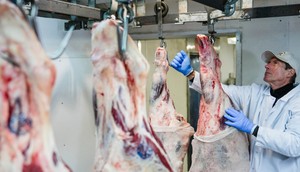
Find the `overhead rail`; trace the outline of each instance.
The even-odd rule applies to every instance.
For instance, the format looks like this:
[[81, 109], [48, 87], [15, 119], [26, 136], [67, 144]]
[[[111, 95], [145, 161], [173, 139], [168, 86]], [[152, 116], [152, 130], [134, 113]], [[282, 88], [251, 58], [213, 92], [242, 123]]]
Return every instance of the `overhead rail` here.
[[192, 0], [194, 1], [205, 5], [221, 11], [226, 15], [224, 16], [230, 16], [234, 13], [235, 9], [235, 3], [239, 0]]
[[[56, 18], [60, 18], [74, 16], [85, 18], [93, 19], [97, 20], [101, 20], [101, 10], [98, 8], [69, 2], [67, 2], [60, 0], [40, 0], [36, 2], [38, 7], [39, 7], [39, 16], [51, 17]], [[62, 16], [58, 14], [63, 14], [68, 16]], [[42, 13], [44, 12], [49, 12], [48, 14]]]
[[[235, 5], [236, 0], [192, 0], [206, 5], [207, 5], [216, 9], [216, 10], [210, 12], [209, 17], [218, 21], [227, 20], [246, 20], [258, 18], [274, 17], [291, 16], [299, 16], [300, 4], [283, 5], [279, 6], [252, 7], [252, 0], [243, 0], [241, 5], [242, 7], [235, 9], [233, 13], [229, 16], [224, 13], [226, 3], [230, 5]], [[60, 0], [40, 0], [36, 2], [39, 10], [38, 16], [58, 18], [70, 20], [68, 17], [73, 16], [71, 15], [77, 16], [77, 20], [99, 20], [97, 21], [103, 20], [103, 15], [108, 9], [100, 9], [98, 4], [94, 7], [89, 6], [80, 4], [76, 4]], [[189, 22], [208, 22], [208, 15], [206, 11], [188, 12], [170, 13], [163, 17], [163, 24], [183, 24]], [[145, 15], [144, 9], [145, 9], [145, 0], [135, 0], [137, 10], [135, 10], [135, 15], [133, 23], [137, 27], [145, 25], [157, 25], [157, 15]], [[144, 13], [144, 15], [140, 15], [139, 11], [143, 11], [140, 13]], [[177, 0], [182, 1], [184, 0]]]
[[219, 10], [224, 11], [224, 7], [227, 1], [228, 0], [192, 0], [194, 1], [208, 6]]
[[[210, 18], [213, 19], [217, 19], [218, 21], [231, 20], [248, 20], [258, 18], [278, 17], [293, 16], [299, 16], [300, 14], [300, 4], [291, 4], [293, 5], [272, 6], [262, 7], [248, 8], [237, 10], [230, 16], [225, 16], [221, 11], [217, 10], [211, 12], [210, 14]], [[164, 17], [164, 24], [182, 24], [190, 22], [207, 22], [208, 20], [208, 16], [206, 11], [200, 11], [198, 12], [193, 12], [174, 14], [168, 14], [168, 15]], [[139, 26], [148, 25], [155, 25], [156, 23], [156, 15], [151, 15], [153, 16], [141, 16], [135, 17], [135, 23], [139, 23]]]

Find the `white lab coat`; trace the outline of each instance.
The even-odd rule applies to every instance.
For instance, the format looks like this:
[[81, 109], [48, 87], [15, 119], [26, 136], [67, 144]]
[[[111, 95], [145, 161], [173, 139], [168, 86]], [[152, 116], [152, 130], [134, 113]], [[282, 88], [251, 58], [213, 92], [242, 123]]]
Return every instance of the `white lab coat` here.
[[[250, 172], [300, 172], [300, 85], [298, 85], [288, 93], [277, 101], [274, 107], [271, 107], [276, 99], [270, 95], [270, 87], [266, 85], [251, 84], [253, 85], [247, 86], [221, 85], [225, 92], [230, 98], [236, 107], [239, 107], [248, 117], [255, 124], [259, 125], [259, 130], [257, 136], [258, 137], [250, 136]], [[196, 72], [196, 75], [193, 82], [190, 87], [201, 93], [200, 79], [199, 73]]]

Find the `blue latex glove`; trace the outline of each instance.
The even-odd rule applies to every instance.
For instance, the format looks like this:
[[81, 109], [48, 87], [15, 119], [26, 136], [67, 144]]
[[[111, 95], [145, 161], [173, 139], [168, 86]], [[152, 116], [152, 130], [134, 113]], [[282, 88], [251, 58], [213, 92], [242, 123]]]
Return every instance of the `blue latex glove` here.
[[180, 52], [178, 52], [170, 64], [170, 66], [174, 68], [176, 70], [181, 73], [185, 76], [188, 76], [193, 70], [193, 69], [190, 64], [191, 63], [190, 59], [187, 55], [182, 49]]
[[227, 120], [226, 119], [225, 124], [229, 125], [230, 126], [234, 127], [239, 130], [245, 132], [249, 134], [251, 133], [251, 131], [255, 125], [246, 117], [242, 111], [238, 111], [232, 108], [229, 108], [225, 110], [226, 114], [225, 112], [224, 116]]

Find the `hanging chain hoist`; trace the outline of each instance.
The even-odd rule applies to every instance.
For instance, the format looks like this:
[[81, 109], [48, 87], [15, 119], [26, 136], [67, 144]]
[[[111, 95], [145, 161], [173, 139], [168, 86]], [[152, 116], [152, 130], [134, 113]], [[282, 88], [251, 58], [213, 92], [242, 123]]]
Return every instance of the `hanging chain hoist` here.
[[161, 41], [160, 42], [160, 47], [166, 47], [166, 44], [164, 40], [163, 31], [163, 16], [164, 18], [167, 14], [169, 9], [166, 3], [162, 0], [158, 0], [155, 5], [154, 8], [154, 10], [156, 14], [158, 26], [158, 32], [159, 30], [158, 37]]

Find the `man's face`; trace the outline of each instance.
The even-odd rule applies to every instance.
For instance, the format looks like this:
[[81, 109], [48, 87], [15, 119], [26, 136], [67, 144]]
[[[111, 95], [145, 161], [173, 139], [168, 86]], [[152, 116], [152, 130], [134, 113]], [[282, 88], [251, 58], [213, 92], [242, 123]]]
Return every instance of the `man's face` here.
[[276, 85], [279, 87], [280, 87], [288, 83], [289, 83], [289, 81], [291, 76], [289, 73], [290, 71], [285, 69], [286, 67], [285, 63], [274, 57], [272, 58], [271, 58], [269, 62], [265, 65], [265, 69], [266, 69], [264, 77], [264, 81], [270, 84], [271, 85]]

